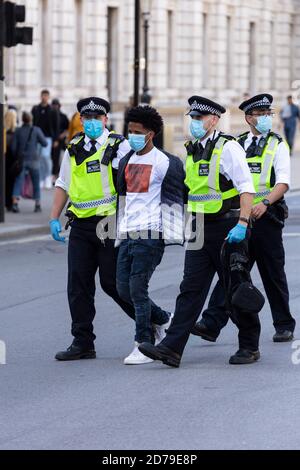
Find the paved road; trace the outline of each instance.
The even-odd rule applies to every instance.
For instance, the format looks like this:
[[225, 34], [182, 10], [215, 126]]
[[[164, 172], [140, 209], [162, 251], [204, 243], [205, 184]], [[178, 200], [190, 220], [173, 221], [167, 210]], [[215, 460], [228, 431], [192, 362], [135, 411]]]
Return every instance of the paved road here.
[[[171, 369], [157, 363], [140, 366], [123, 366], [122, 361], [133, 346], [133, 325], [110, 299], [98, 290], [96, 327], [98, 360], [58, 364], [53, 358], [55, 352], [70, 343], [68, 316], [65, 288], [66, 278], [66, 248], [46, 238], [24, 243], [0, 244], [1, 275], [0, 296], [0, 338], [7, 343], [7, 365], [0, 366], [0, 449], [262, 449], [300, 449], [300, 366], [293, 365], [291, 344], [273, 344], [271, 340], [273, 332], [270, 313], [267, 305], [261, 315], [263, 326], [261, 342], [262, 360], [254, 365], [237, 367], [228, 365], [228, 358], [236, 349], [236, 331], [232, 325], [228, 325], [217, 344], [209, 344], [194, 337], [190, 339], [180, 369]], [[183, 250], [173, 246], [167, 250], [162, 264], [152, 280], [151, 289], [153, 299], [172, 311], [182, 275]], [[289, 197], [291, 217], [286, 229], [287, 269], [290, 285], [292, 310], [297, 317], [300, 309], [299, 265], [300, 261], [300, 194]], [[257, 285], [262, 285], [255, 273]], [[300, 338], [298, 326], [295, 336]]]

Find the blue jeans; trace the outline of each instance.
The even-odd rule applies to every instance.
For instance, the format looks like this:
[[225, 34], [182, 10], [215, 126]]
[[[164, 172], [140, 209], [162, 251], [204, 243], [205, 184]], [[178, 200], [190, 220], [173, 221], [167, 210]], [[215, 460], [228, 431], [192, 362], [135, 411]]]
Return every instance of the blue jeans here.
[[39, 169], [32, 168], [30, 165], [26, 165], [25, 161], [24, 166], [22, 172], [18, 175], [15, 181], [13, 191], [13, 197], [20, 197], [26, 173], [28, 171], [30, 175], [32, 180], [33, 188], [33, 199], [37, 201], [39, 201], [41, 196], [40, 191], [40, 173]]
[[117, 268], [117, 289], [120, 296], [123, 300], [133, 305], [135, 309], [136, 327], [136, 332], [135, 341], [139, 343], [146, 342], [153, 342], [153, 336], [151, 323], [162, 325], [168, 321], [170, 314], [164, 311], [153, 302], [149, 297], [148, 289], [150, 279], [156, 268], [160, 264], [164, 251], [164, 244], [163, 240], [140, 239], [135, 240], [127, 239], [122, 242], [119, 249]]
[[39, 146], [40, 160], [40, 170], [41, 180], [43, 181], [52, 174], [52, 160], [51, 156], [52, 148], [52, 138], [48, 137], [46, 137], [47, 143], [47, 147], [45, 147]]
[[291, 152], [292, 152], [293, 148], [297, 125], [296, 118], [295, 121], [289, 122], [285, 122], [284, 127], [285, 136]]

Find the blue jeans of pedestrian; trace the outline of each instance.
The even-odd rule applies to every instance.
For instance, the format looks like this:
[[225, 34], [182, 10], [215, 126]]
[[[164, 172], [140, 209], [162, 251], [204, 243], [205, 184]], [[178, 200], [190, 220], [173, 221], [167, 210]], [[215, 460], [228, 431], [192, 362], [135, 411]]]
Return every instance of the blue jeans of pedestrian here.
[[13, 193], [13, 197], [20, 197], [26, 173], [29, 172], [30, 175], [32, 180], [33, 188], [33, 196], [34, 200], [39, 201], [41, 196], [40, 191], [40, 172], [38, 168], [34, 168], [30, 165], [27, 165], [25, 162], [22, 171], [17, 177], [14, 184]]
[[40, 169], [41, 181], [43, 181], [52, 174], [52, 160], [51, 156], [52, 146], [52, 138], [48, 137], [46, 137], [47, 143], [47, 147], [45, 147], [39, 146], [40, 162]]
[[285, 136], [291, 152], [293, 151], [293, 149], [295, 137], [297, 125], [296, 120], [294, 121], [296, 122], [289, 122], [289, 121], [285, 123], [284, 128]]
[[117, 289], [120, 296], [123, 300], [133, 305], [135, 309], [136, 329], [135, 341], [139, 343], [146, 342], [153, 342], [152, 323], [159, 325], [168, 322], [170, 314], [166, 312], [156, 305], [149, 297], [148, 289], [150, 279], [156, 268], [160, 264], [164, 251], [164, 244], [163, 240], [142, 239], [127, 239], [122, 242], [119, 249], [117, 268]]

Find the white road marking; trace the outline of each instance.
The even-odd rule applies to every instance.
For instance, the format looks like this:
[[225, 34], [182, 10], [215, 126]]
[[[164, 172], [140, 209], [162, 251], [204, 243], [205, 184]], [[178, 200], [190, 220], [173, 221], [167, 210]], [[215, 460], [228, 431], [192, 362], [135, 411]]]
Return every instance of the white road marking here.
[[35, 236], [24, 238], [19, 239], [2, 241], [0, 242], [0, 246], [10, 245], [15, 244], [21, 244], [28, 243], [36, 241], [45, 241], [54, 242], [54, 241], [51, 236], [52, 235], [41, 235], [39, 236]]
[[291, 233], [287, 232], [289, 233], [283, 233], [283, 237], [290, 237], [290, 238], [294, 237], [298, 237], [300, 236], [300, 232]]

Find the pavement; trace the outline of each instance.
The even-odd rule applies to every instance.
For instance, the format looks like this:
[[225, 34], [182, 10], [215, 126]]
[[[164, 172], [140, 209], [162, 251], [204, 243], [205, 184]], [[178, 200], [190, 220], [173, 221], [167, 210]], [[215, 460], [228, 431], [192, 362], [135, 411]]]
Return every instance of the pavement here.
[[[102, 292], [97, 283], [95, 324], [97, 359], [64, 363], [53, 360], [55, 353], [71, 344], [70, 325], [66, 291], [67, 269], [67, 246], [55, 242], [47, 235], [40, 235], [35, 238], [0, 241], [0, 339], [6, 344], [6, 365], [0, 365], [0, 450], [30, 449], [35, 450], [74, 449], [119, 450], [286, 449], [300, 449], [300, 348], [299, 312], [300, 308], [299, 267], [300, 261], [300, 192], [288, 195], [290, 217], [283, 233], [286, 250], [286, 268], [290, 290], [291, 309], [298, 322], [294, 343], [276, 344], [272, 342], [273, 328], [268, 302], [260, 314], [262, 325], [261, 346], [261, 360], [249, 366], [229, 366], [228, 359], [237, 348], [237, 330], [231, 323], [224, 329], [217, 343], [208, 343], [196, 337], [190, 337], [179, 369], [172, 369], [159, 363], [154, 363], [137, 366], [124, 366], [123, 361], [133, 347], [134, 325], [111, 299]], [[182, 276], [184, 251], [181, 247], [169, 247], [150, 284], [151, 298], [165, 309], [173, 311]], [[256, 285], [262, 289], [260, 278], [255, 268], [252, 276]]]
[[[21, 199], [19, 203], [20, 213], [16, 214], [9, 212], [5, 212], [5, 222], [0, 224], [0, 241], [11, 240], [32, 236], [40, 235], [49, 233], [49, 223], [50, 215], [54, 194], [54, 188], [52, 189], [42, 190], [41, 202], [42, 208], [42, 213], [34, 213], [34, 201], [26, 199]], [[64, 216], [62, 216], [61, 221], [63, 224], [64, 220]]]
[[[30, 200], [21, 200], [19, 205], [21, 212], [17, 214], [6, 212], [5, 217], [5, 222], [0, 224], [0, 240], [12, 240], [29, 236], [34, 236], [49, 233], [49, 225], [48, 225], [53, 198], [54, 189], [44, 190], [43, 189], [41, 201], [43, 210], [41, 214], [33, 214], [34, 202]], [[300, 153], [296, 153], [291, 159], [291, 191], [300, 190]], [[66, 219], [63, 216], [61, 219], [62, 225]]]

